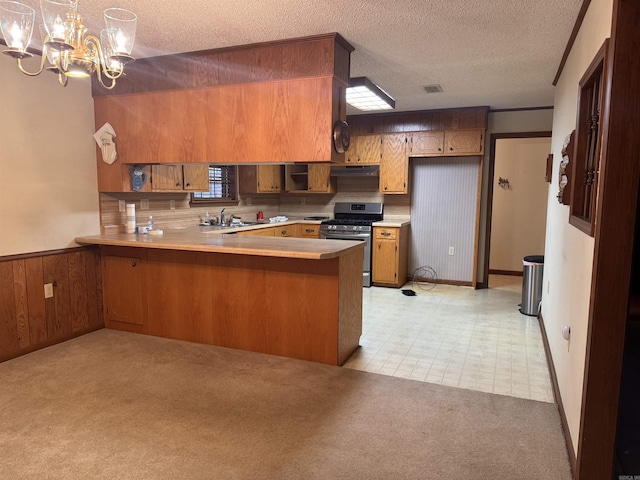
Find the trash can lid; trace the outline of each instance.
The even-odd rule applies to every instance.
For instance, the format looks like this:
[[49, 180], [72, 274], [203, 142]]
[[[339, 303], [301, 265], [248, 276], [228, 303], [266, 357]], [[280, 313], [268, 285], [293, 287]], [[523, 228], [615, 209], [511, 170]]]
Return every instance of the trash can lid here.
[[530, 256], [525, 256], [523, 260], [523, 264], [525, 262], [537, 264], [543, 264], [544, 262], [544, 256], [542, 255], [534, 255]]

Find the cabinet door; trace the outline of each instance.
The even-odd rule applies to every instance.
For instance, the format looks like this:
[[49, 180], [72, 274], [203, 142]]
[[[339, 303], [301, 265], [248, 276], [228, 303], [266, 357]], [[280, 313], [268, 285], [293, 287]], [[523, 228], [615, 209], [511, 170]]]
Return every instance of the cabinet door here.
[[482, 130], [453, 130], [445, 132], [445, 154], [450, 155], [479, 155], [483, 153], [483, 145], [484, 135]]
[[275, 232], [275, 228], [273, 227], [269, 227], [267, 228], [263, 228], [257, 229], [238, 232], [237, 231], [237, 235], [252, 236], [274, 236]]
[[381, 193], [388, 194], [404, 194], [408, 193], [408, 158], [406, 154], [406, 138], [405, 134], [389, 134], [382, 137], [382, 156], [380, 166], [380, 179], [379, 188]]
[[425, 156], [440, 155], [443, 153], [444, 145], [444, 132], [440, 131], [426, 131], [424, 132], [414, 132], [410, 134], [409, 145], [409, 156]]
[[192, 191], [209, 192], [209, 164], [186, 164], [182, 166], [183, 170], [183, 180], [184, 190]]
[[373, 282], [392, 284], [396, 284], [397, 272], [397, 245], [395, 240], [381, 239], [375, 239], [374, 244], [372, 278]]
[[126, 257], [106, 255], [103, 258], [103, 285], [104, 313], [106, 322], [113, 321], [139, 325], [144, 325], [144, 280], [141, 259], [137, 257]]
[[381, 135], [364, 135], [353, 137], [351, 146], [345, 155], [345, 162], [349, 164], [379, 164], [381, 155]]
[[183, 190], [183, 174], [182, 165], [152, 165], [151, 173], [152, 171], [152, 189], [155, 191], [160, 191]]
[[280, 193], [282, 189], [281, 170], [281, 166], [277, 165], [260, 165], [256, 167], [257, 169], [257, 180], [258, 178], [257, 189], [258, 193]]
[[308, 191], [316, 193], [330, 193], [335, 191], [335, 185], [330, 176], [330, 164], [308, 164]]

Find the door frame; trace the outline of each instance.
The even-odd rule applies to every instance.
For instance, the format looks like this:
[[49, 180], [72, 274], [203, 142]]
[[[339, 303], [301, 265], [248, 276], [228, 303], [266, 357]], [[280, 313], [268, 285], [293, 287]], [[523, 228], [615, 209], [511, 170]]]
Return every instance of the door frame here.
[[477, 288], [488, 288], [489, 274], [489, 263], [490, 247], [493, 199], [495, 167], [496, 144], [496, 140], [501, 139], [512, 139], [539, 138], [552, 137], [552, 131], [535, 131], [532, 132], [496, 133], [490, 135], [490, 148], [488, 174], [487, 176], [488, 180], [485, 227], [484, 269], [482, 282], [477, 284]]

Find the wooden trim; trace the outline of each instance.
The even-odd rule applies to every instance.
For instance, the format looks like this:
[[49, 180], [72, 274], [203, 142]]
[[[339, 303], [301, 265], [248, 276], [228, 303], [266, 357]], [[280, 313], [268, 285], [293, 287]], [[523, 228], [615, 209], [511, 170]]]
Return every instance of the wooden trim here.
[[576, 466], [576, 456], [571, 437], [567, 419], [560, 391], [554, 364], [550, 348], [542, 314], [538, 314], [538, 319], [546, 358], [555, 400], [558, 406], [564, 436], [572, 472], [575, 472]]
[[567, 44], [554, 79], [552, 83], [553, 86], [556, 86], [562, 73], [564, 67], [568, 58], [587, 11], [591, 0], [584, 0], [578, 14], [577, 18], [570, 36], [568, 40]]
[[498, 133], [491, 134], [490, 139], [489, 167], [488, 176], [488, 185], [487, 196], [485, 234], [485, 246], [483, 279], [477, 288], [488, 288], [490, 246], [491, 232], [493, 197], [493, 188], [495, 169], [495, 157], [496, 139], [524, 138], [543, 138], [552, 136], [552, 132], [548, 131], [539, 131], [537, 132]]
[[[478, 250], [479, 248], [480, 226], [481, 207], [482, 189], [483, 166], [484, 160], [484, 155], [479, 157], [479, 165], [477, 185], [476, 213], [475, 224], [473, 255], [473, 268], [472, 287], [477, 289], [477, 279], [479, 254]], [[485, 141], [483, 137], [481, 141]]]
[[57, 255], [65, 253], [71, 253], [75, 251], [79, 251], [97, 248], [94, 244], [89, 246], [84, 246], [72, 247], [61, 249], [52, 250], [19, 254], [3, 256], [0, 256], [0, 262], [20, 260], [24, 259], [47, 256], [53, 255]]
[[18, 351], [8, 354], [0, 355], [0, 363], [37, 351], [72, 339], [104, 328], [103, 324], [102, 325], [92, 326], [58, 337], [41, 342], [36, 345], [32, 345]]
[[637, 26], [640, 22], [640, 2], [632, 0], [614, 0], [612, 29], [610, 45], [611, 67], [607, 74], [606, 106], [601, 113], [603, 131], [600, 170], [600, 183], [597, 201], [595, 239], [581, 415], [577, 454], [576, 480], [597, 480], [611, 477], [613, 469], [621, 375], [630, 290], [640, 171], [640, 136], [628, 134], [640, 130], [640, 95], [640, 58], [637, 54], [638, 42]]
[[525, 111], [546, 110], [552, 110], [554, 109], [553, 105], [549, 106], [529, 107], [514, 108], [494, 109], [490, 109], [488, 113], [509, 112]]
[[489, 274], [501, 275], [514, 276], [523, 276], [523, 271], [500, 270], [497, 270], [489, 269]]

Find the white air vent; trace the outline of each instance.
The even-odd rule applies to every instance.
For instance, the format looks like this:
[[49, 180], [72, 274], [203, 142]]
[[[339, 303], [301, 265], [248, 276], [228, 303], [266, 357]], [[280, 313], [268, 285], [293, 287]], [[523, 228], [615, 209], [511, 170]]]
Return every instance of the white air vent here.
[[433, 84], [431, 85], [427, 85], [422, 87], [426, 93], [439, 93], [443, 92], [442, 87], [438, 84]]

